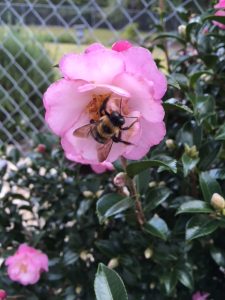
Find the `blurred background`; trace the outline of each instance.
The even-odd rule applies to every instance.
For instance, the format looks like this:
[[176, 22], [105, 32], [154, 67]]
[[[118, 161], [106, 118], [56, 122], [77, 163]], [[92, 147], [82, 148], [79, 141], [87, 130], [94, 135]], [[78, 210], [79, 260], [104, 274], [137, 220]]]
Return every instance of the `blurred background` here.
[[[42, 96], [49, 84], [59, 77], [57, 70], [53, 66], [58, 64], [60, 57], [64, 54], [70, 52], [81, 52], [89, 43], [100, 42], [108, 47], [118, 39], [127, 39], [131, 41], [148, 47], [149, 42], [160, 24], [163, 10], [163, 22], [166, 30], [174, 31], [181, 23], [180, 15], [184, 9], [190, 10], [192, 14], [204, 11], [207, 5], [207, 1], [183, 0], [107, 0], [64, 0], [60, 1], [52, 0], [34, 1], [36, 0], [4, 1], [0, 0], [0, 82], [0, 146], [4, 144], [13, 144], [21, 151], [27, 149], [31, 144], [33, 136], [45, 130], [42, 100]], [[160, 55], [160, 51], [154, 54], [156, 57]]]

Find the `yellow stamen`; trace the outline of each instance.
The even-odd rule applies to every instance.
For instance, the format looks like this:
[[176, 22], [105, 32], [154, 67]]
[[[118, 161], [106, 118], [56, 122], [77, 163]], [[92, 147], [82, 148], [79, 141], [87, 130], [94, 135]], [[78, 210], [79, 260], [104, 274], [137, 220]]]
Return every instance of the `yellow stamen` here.
[[100, 117], [99, 112], [99, 110], [102, 104], [107, 97], [111, 95], [109, 94], [103, 94], [98, 95], [94, 94], [92, 97], [92, 99], [88, 104], [86, 108], [87, 113], [88, 112], [90, 119], [91, 120], [98, 121]]

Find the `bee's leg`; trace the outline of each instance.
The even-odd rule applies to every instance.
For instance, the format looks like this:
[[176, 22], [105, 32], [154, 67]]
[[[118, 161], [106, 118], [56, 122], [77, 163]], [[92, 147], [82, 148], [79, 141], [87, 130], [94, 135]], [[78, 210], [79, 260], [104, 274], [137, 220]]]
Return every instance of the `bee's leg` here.
[[130, 124], [130, 125], [126, 127], [120, 128], [122, 130], [129, 130], [138, 120], [138, 118], [136, 118], [136, 120]]
[[121, 131], [118, 136], [117, 138], [117, 136], [113, 136], [112, 138], [113, 142], [118, 143], [120, 142], [121, 143], [128, 145], [133, 145], [133, 144], [127, 141], [122, 140], [121, 137]]

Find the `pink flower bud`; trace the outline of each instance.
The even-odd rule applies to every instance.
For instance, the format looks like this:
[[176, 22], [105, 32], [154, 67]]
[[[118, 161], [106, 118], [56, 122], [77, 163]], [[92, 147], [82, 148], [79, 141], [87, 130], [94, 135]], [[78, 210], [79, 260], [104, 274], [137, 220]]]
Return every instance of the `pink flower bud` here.
[[7, 296], [6, 292], [4, 290], [0, 290], [0, 300], [5, 300]]
[[127, 174], [123, 172], [118, 173], [116, 176], [115, 176], [113, 181], [114, 183], [117, 187], [124, 187], [126, 184], [127, 178]]
[[40, 153], [45, 153], [46, 150], [46, 146], [43, 144], [39, 144], [36, 149], [37, 152]]

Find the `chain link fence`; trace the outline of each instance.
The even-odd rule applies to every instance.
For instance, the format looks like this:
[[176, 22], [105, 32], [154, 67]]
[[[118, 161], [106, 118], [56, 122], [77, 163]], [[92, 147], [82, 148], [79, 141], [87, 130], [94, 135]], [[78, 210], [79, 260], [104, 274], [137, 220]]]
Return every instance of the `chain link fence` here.
[[[89, 0], [63, 0], [59, 1], [49, 0], [38, 1], [34, 0], [6, 1], [0, 1], [0, 36], [1, 40], [0, 51], [0, 144], [13, 144], [20, 150], [26, 149], [31, 144], [32, 136], [46, 129], [44, 119], [42, 100], [42, 96], [48, 85], [56, 79], [58, 75], [53, 66], [58, 63], [60, 57], [66, 52], [81, 52], [89, 43], [97, 41], [109, 46], [118, 39], [128, 39], [141, 44], [154, 32], [154, 27], [160, 22], [157, 8], [160, 2], [155, 0]], [[167, 13], [164, 20], [167, 28], [171, 30], [175, 29], [181, 22], [178, 12], [181, 7], [189, 8], [194, 12], [201, 12], [207, 4], [203, 1], [188, 0], [184, 1], [161, 0], [161, 5], [165, 6]]]

